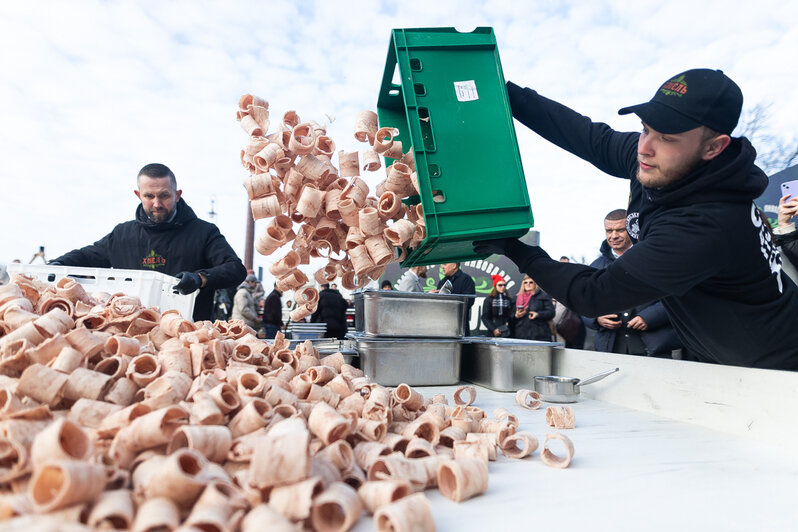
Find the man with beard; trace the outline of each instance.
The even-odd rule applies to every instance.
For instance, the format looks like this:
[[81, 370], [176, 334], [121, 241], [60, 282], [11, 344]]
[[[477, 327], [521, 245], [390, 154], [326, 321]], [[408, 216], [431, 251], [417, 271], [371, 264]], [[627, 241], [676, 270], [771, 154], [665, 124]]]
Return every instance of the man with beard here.
[[685, 348], [700, 361], [751, 367], [798, 370], [798, 327], [793, 326], [798, 310], [798, 287], [781, 271], [781, 258], [772, 240], [767, 221], [752, 201], [767, 187], [767, 177], [754, 163], [756, 153], [747, 138], [731, 138], [741, 112], [743, 96], [738, 86], [719, 70], [693, 69], [666, 80], [649, 102], [621, 109], [620, 114], [636, 113], [642, 122], [642, 133], [621, 133], [581, 115], [560, 104], [508, 82], [507, 89], [514, 117], [548, 140], [582, 158], [608, 174], [630, 180], [630, 198], [626, 225], [632, 238], [640, 240], [604, 270], [554, 261], [538, 246], [528, 246], [515, 239], [499, 239], [474, 243], [477, 253], [503, 253], [534, 278], [553, 297], [582, 315], [594, 317], [660, 299]]
[[181, 197], [182, 190], [177, 189], [176, 178], [170, 169], [163, 164], [153, 163], [142, 167], [137, 178], [137, 188], [134, 192], [141, 202], [136, 211], [135, 220], [119, 224], [105, 237], [91, 245], [71, 251], [50, 262], [54, 264], [88, 267], [151, 270], [180, 278], [174, 289], [182, 294], [189, 294], [199, 289], [192, 316], [195, 321], [212, 319], [214, 290], [238, 285], [245, 279], [247, 272], [241, 261], [214, 224], [200, 220]]

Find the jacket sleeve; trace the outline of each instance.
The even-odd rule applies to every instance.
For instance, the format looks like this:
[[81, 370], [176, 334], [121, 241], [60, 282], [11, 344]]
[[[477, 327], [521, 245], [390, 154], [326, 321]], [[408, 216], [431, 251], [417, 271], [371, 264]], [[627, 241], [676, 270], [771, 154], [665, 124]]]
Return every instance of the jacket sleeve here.
[[507, 90], [513, 116], [530, 129], [549, 141], [590, 163], [603, 172], [617, 177], [629, 179], [634, 173], [637, 166], [637, 143], [640, 133], [624, 133], [615, 131], [606, 124], [593, 122], [588, 118], [559, 103], [539, 95], [536, 91], [526, 88], [522, 88], [508, 81]]
[[107, 268], [112, 266], [109, 258], [110, 254], [109, 250], [113, 239], [113, 231], [93, 244], [77, 249], [71, 251], [57, 258], [52, 260], [52, 262], [59, 262], [68, 266]]
[[[517, 264], [520, 271], [528, 274], [535, 279], [545, 291], [569, 308], [585, 317], [595, 317], [611, 313], [620, 308], [630, 308], [666, 296], [664, 292], [631, 276], [623, 269], [619, 259], [606, 269], [600, 270], [576, 263], [561, 263], [552, 259], [545, 251], [536, 246], [529, 246], [513, 239], [507, 242], [506, 255]], [[641, 245], [639, 244], [628, 251], [625, 255]]]
[[207, 282], [204, 288], [209, 289], [216, 289], [239, 285], [245, 278], [247, 274], [246, 269], [239, 258], [215, 225], [211, 225], [212, 229], [209, 233], [205, 246], [205, 261], [212, 266], [200, 269], [197, 271], [206, 277]]
[[638, 315], [646, 322], [647, 330], [655, 330], [671, 324], [666, 311], [661, 302], [658, 301], [638, 311]]
[[551, 297], [546, 296], [541, 298], [541, 310], [538, 311], [538, 319], [546, 321], [552, 320], [556, 313]]
[[[476, 294], [474, 281], [472, 277], [468, 275], [463, 272], [463, 288], [458, 293], [465, 294], [474, 295]], [[466, 303], [466, 309], [470, 312], [471, 307], [475, 304], [475, 298], [469, 297]]]
[[581, 316], [582, 321], [585, 326], [589, 328], [594, 330], [598, 330], [600, 327], [598, 324], [597, 318], [593, 317], [591, 317]]
[[492, 333], [498, 327], [492, 317], [492, 297], [485, 297], [483, 301], [481, 315], [482, 321], [488, 331]]
[[774, 241], [776, 245], [780, 246], [782, 254], [789, 260], [792, 265], [798, 268], [798, 230], [793, 230], [793, 231], [781, 234], [774, 234]]

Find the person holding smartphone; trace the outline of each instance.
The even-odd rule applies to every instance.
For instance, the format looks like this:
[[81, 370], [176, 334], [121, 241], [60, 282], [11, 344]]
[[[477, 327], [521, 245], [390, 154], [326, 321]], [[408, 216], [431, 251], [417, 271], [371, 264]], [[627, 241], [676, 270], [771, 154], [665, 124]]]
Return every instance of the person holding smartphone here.
[[529, 275], [525, 275], [520, 289], [516, 299], [516, 309], [513, 317], [514, 337], [521, 339], [545, 341], [552, 341], [552, 329], [548, 322], [555, 317], [555, 311], [551, 297], [540, 289], [537, 284]]
[[777, 227], [773, 230], [775, 244], [781, 247], [782, 254], [798, 269], [798, 232], [792, 218], [798, 215], [798, 195], [786, 194], [780, 198], [777, 217]]

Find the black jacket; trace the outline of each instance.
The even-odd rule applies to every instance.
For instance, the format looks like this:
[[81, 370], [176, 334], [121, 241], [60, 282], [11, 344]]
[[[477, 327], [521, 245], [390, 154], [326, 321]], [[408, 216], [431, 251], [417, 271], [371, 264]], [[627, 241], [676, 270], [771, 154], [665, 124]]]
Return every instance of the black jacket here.
[[278, 327], [282, 327], [282, 310], [281, 293], [274, 289], [265, 299], [264, 303], [263, 318], [263, 323], [274, 325]]
[[[503, 294], [497, 292], [496, 296], [488, 296], [483, 299], [481, 318], [488, 332], [488, 336], [493, 336], [493, 332], [497, 329], [501, 329], [502, 326], [506, 327], [506, 336], [509, 336], [510, 330], [510, 326], [515, 310], [513, 300], [509, 295]], [[504, 299], [504, 305], [500, 306], [498, 305], [494, 306], [494, 301]]]
[[193, 316], [194, 321], [212, 319], [214, 290], [239, 285], [246, 278], [246, 268], [214, 224], [200, 220], [184, 200], [179, 199], [174, 221], [154, 224], [146, 215], [141, 204], [137, 207], [135, 220], [118, 224], [108, 235], [91, 245], [71, 251], [54, 260], [65, 265], [88, 267], [111, 268], [157, 271], [171, 276], [184, 271], [202, 273], [207, 279], [206, 287], [201, 288], [196, 298]]
[[774, 234], [774, 240], [776, 244], [781, 247], [781, 250], [785, 257], [792, 263], [794, 267], [798, 268], [798, 230], [794, 230], [785, 234]]
[[[530, 299], [527, 305], [525, 314], [519, 318], [515, 318], [515, 309], [513, 309], [513, 337], [521, 339], [545, 341], [552, 341], [552, 336], [551, 329], [548, 322], [553, 319], [555, 315], [555, 311], [551, 297], [542, 290], [539, 289]], [[529, 312], [537, 312], [538, 316], [534, 319], [529, 318]]]
[[[444, 276], [437, 284], [437, 289], [441, 288], [448, 279], [452, 285], [451, 294], [472, 295], [476, 295], [475, 284], [473, 278], [459, 269], [451, 276]], [[464, 332], [466, 336], [470, 336], [470, 329], [471, 309], [475, 300], [474, 298], [467, 298], [466, 307], [464, 314]]]
[[766, 224], [753, 202], [767, 186], [767, 176], [754, 165], [755, 151], [746, 138], [734, 138], [724, 152], [680, 181], [660, 189], [645, 188], [634, 178], [637, 169], [636, 150], [639, 133], [619, 133], [534, 92], [508, 83], [508, 92], [514, 116], [543, 137], [581, 157], [607, 173], [631, 180], [629, 212], [639, 211], [639, 242], [604, 270], [552, 260], [543, 250], [510, 239], [505, 252], [521, 269], [531, 275], [551, 295], [584, 316], [596, 316], [661, 299], [684, 346], [701, 361], [753, 367], [798, 370], [798, 327], [794, 326], [798, 310], [798, 288], [781, 270], [781, 257], [773, 243]]
[[[628, 311], [631, 317], [640, 315], [647, 324], [646, 330], [633, 333], [639, 335], [649, 355], [668, 352], [681, 347], [676, 334], [671, 325], [664, 307], [661, 302], [656, 301], [652, 303], [645, 303], [629, 309], [617, 309], [613, 313]], [[605, 328], [598, 324], [597, 318], [583, 318], [584, 323], [589, 327], [597, 331], [594, 338], [594, 346], [596, 351], [613, 352], [616, 336], [621, 329], [611, 329]], [[600, 246], [601, 255], [589, 266], [599, 269], [605, 269], [616, 260], [609, 245], [605, 239]]]
[[333, 289], [328, 288], [320, 291], [317, 310], [311, 315], [311, 322], [318, 323], [326, 323], [327, 327], [325, 337], [330, 338], [342, 338], [346, 335], [347, 329], [346, 315], [347, 305], [346, 301], [338, 291]]

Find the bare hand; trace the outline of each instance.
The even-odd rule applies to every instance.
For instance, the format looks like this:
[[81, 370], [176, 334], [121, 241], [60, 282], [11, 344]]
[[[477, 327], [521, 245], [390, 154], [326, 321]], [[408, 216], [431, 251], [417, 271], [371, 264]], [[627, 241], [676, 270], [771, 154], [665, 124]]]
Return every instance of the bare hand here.
[[529, 319], [532, 320], [536, 319], [539, 315], [539, 313], [533, 311], [529, 313]]
[[523, 317], [526, 312], [526, 309], [524, 308], [517, 308], [515, 313], [515, 317], [518, 318], [519, 318]]
[[639, 316], [636, 316], [630, 320], [627, 325], [628, 328], [643, 331], [647, 329], [647, 325], [643, 318]]
[[597, 321], [600, 326], [607, 329], [615, 329], [620, 328], [621, 322], [618, 318], [618, 314], [610, 314], [597, 317]]
[[496, 337], [500, 337], [501, 335], [501, 331], [497, 328], [498, 329], [494, 329], [493, 334]]
[[798, 216], [798, 196], [788, 200], [791, 196], [789, 194], [784, 196], [779, 199], [778, 214], [778, 227], [784, 227], [790, 223], [790, 219], [794, 216]]

